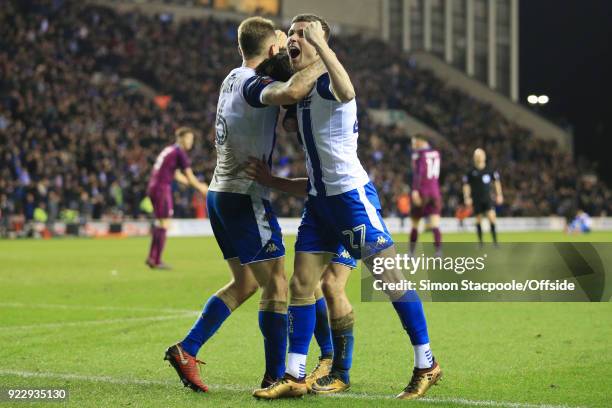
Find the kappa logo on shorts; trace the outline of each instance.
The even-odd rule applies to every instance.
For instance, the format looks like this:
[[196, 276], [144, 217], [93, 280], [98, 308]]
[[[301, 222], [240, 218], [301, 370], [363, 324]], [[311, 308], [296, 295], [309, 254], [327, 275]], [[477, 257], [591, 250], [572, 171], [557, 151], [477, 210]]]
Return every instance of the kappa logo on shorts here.
[[272, 253], [277, 251], [280, 249], [274, 244], [276, 243], [269, 243], [266, 247], [265, 252], [268, 253]]
[[346, 249], [342, 251], [339, 255], [339, 257], [347, 259], [351, 257], [350, 253], [349, 253]]
[[386, 244], [388, 241], [384, 236], [379, 236], [377, 239], [377, 245], [381, 246], [382, 245]]

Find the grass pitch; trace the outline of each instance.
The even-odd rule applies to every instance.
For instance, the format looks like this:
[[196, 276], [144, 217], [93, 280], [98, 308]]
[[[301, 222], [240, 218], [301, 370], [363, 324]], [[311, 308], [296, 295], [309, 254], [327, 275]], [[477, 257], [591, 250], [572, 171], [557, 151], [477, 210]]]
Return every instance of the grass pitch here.
[[[165, 347], [180, 339], [191, 326], [206, 299], [228, 280], [229, 273], [213, 238], [169, 238], [165, 258], [175, 269], [169, 272], [150, 271], [143, 264], [149, 241], [145, 239], [98, 240], [88, 239], [62, 239], [47, 241], [0, 241], [0, 388], [43, 388], [64, 387], [70, 389], [69, 406], [88, 407], [297, 406], [405, 406], [406, 402], [389, 399], [408, 383], [413, 352], [392, 308], [387, 303], [359, 303], [359, 272], [353, 273], [348, 290], [356, 311], [356, 339], [351, 391], [336, 397], [308, 396], [300, 400], [266, 402], [253, 400], [249, 392], [258, 385], [263, 373], [263, 346], [257, 322], [257, 295], [231, 315], [219, 332], [204, 346], [199, 357], [208, 363], [203, 370], [205, 381], [212, 386], [210, 394], [195, 394], [182, 386], [173, 370], [162, 359]], [[611, 407], [612, 403], [612, 304], [605, 303], [425, 303], [433, 349], [446, 374], [440, 385], [431, 390], [426, 400], [407, 403], [419, 407], [470, 406], [528, 408], [559, 406]], [[500, 234], [503, 241], [612, 241], [610, 232], [572, 238], [560, 233]], [[473, 241], [473, 233], [444, 235], [445, 241]], [[287, 237], [287, 271], [291, 273], [293, 237]], [[318, 353], [313, 339], [308, 368], [313, 367]], [[46, 403], [19, 403], [14, 406], [42, 406]]]

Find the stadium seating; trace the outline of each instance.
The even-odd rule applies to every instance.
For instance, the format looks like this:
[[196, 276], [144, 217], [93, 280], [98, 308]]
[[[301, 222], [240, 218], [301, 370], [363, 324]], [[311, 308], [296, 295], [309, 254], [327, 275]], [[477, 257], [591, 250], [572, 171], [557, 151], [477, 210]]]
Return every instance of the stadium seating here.
[[[179, 124], [199, 128], [200, 136], [191, 155], [195, 173], [209, 181], [215, 164], [213, 128], [219, 86], [226, 73], [241, 62], [236, 49], [236, 23], [213, 20], [193, 20], [178, 24], [137, 13], [117, 14], [113, 9], [72, 1], [11, 1], [0, 10], [0, 210], [4, 219], [16, 215], [32, 220], [36, 207], [46, 210], [52, 223], [68, 211], [77, 211], [81, 220], [106, 218], [145, 218], [141, 206], [152, 161]], [[367, 107], [403, 109], [446, 136], [452, 149], [442, 146], [442, 179], [445, 215], [453, 215], [461, 200], [461, 178], [469, 164], [474, 147], [482, 146], [489, 154], [490, 161], [501, 173], [507, 202], [501, 210], [504, 215], [568, 215], [578, 206], [594, 216], [612, 212], [612, 192], [593, 175], [593, 169], [558, 148], [554, 143], [540, 140], [506, 119], [491, 107], [449, 87], [429, 71], [419, 68], [409, 56], [380, 41], [353, 36], [333, 38], [333, 46], [353, 77], [360, 105], [360, 156], [380, 192], [386, 215], [395, 213], [395, 199], [409, 179], [410, 166], [409, 135], [396, 128], [377, 125], [367, 117]], [[294, 135], [280, 134], [275, 159], [275, 172], [288, 176], [299, 176], [305, 173], [303, 155]], [[275, 194], [275, 206], [280, 216], [299, 216], [302, 208], [300, 199]], [[175, 217], [192, 217], [194, 213], [190, 191], [176, 187]], [[156, 94], [171, 97], [167, 106], [150, 98], [139, 84], [152, 88]], [[134, 78], [140, 82], [126, 82], [125, 78]]]

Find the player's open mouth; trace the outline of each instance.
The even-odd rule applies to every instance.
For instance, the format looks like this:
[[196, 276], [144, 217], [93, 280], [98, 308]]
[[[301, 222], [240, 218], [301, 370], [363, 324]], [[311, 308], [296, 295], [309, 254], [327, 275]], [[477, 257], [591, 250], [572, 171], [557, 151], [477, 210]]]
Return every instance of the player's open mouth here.
[[297, 58], [300, 54], [301, 53], [300, 49], [294, 46], [289, 46], [289, 47], [288, 51], [291, 58], [292, 59], [293, 59]]

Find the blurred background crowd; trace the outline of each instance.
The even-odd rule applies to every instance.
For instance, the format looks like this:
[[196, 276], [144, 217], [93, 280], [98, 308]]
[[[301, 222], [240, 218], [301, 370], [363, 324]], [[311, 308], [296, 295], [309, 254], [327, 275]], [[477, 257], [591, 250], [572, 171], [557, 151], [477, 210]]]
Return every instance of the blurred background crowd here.
[[[198, 129], [198, 138], [191, 156], [194, 173], [209, 182], [215, 166], [214, 125], [218, 89], [227, 72], [240, 64], [235, 23], [207, 19], [173, 23], [170, 15], [147, 16], [137, 13], [118, 14], [111, 9], [75, 1], [5, 1], [0, 9], [0, 211], [5, 224], [12, 215], [29, 220], [44, 216], [46, 221], [139, 218], [146, 217], [148, 208], [143, 203], [149, 171], [159, 151], [172, 141], [173, 129], [184, 124]], [[367, 114], [368, 108], [404, 110], [443, 135], [446, 142], [433, 145], [442, 152], [441, 182], [444, 200], [444, 215], [454, 215], [461, 204], [461, 179], [469, 168], [474, 148], [483, 147], [488, 153], [489, 163], [501, 173], [506, 198], [500, 214], [511, 216], [573, 215], [578, 207], [595, 216], [610, 214], [612, 193], [597, 177], [594, 164], [573, 157], [552, 142], [541, 140], [505, 118], [492, 107], [450, 87], [427, 70], [418, 67], [410, 57], [380, 41], [355, 36], [334, 36], [332, 45], [352, 76], [360, 106], [359, 155], [379, 191], [386, 216], [398, 213], [398, 202], [409, 192], [410, 170], [410, 136], [398, 127], [377, 125]], [[295, 135], [280, 132], [274, 159], [274, 172], [287, 177], [305, 175], [304, 157]], [[205, 214], [203, 198], [177, 186], [175, 192], [175, 217], [199, 217]], [[276, 194], [273, 201], [279, 216], [299, 216], [303, 207], [300, 199]]]

